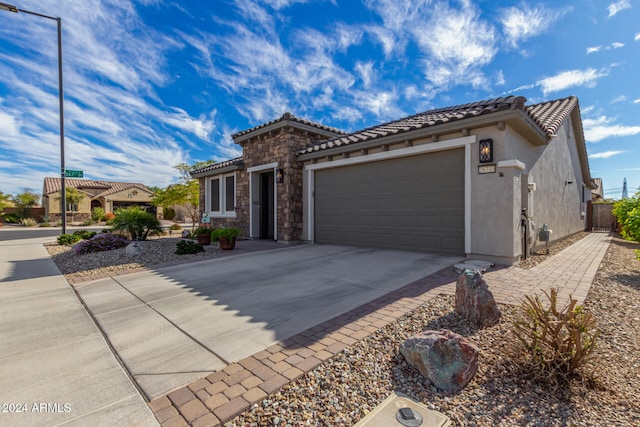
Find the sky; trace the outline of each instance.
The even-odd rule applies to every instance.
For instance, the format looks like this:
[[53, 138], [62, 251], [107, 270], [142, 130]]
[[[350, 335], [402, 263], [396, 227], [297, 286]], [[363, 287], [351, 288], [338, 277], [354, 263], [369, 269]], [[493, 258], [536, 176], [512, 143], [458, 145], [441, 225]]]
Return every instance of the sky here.
[[[631, 196], [640, 186], [640, 0], [556, 0], [552, 1], [462, 0], [17, 0], [9, 2], [20, 8], [62, 18], [66, 169], [82, 170], [87, 179], [139, 182], [160, 188], [177, 181], [176, 163], [231, 159], [242, 154], [230, 135], [281, 117], [285, 112], [346, 131], [354, 131], [423, 111], [513, 94], [525, 96], [530, 104], [576, 95], [579, 100], [592, 177], [602, 178], [606, 198], [620, 198], [625, 176]], [[0, 191], [14, 195], [28, 189], [41, 193], [44, 176], [60, 177], [60, 156], [56, 21], [22, 13], [0, 12]]]

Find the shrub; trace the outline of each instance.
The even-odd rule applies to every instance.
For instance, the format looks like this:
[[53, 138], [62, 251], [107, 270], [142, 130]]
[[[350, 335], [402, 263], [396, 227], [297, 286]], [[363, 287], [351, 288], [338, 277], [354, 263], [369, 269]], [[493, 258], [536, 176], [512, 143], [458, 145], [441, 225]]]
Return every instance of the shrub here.
[[526, 295], [521, 307], [524, 317], [514, 323], [513, 332], [530, 357], [534, 367], [555, 380], [567, 380], [577, 369], [589, 362], [595, 347], [596, 340], [600, 333], [595, 327], [595, 320], [591, 314], [587, 312], [570, 296], [570, 302], [558, 310], [558, 289], [552, 288], [549, 293], [543, 291], [549, 302], [547, 309], [537, 295], [533, 297]]
[[212, 231], [210, 227], [203, 226], [199, 226], [194, 230], [192, 234], [194, 235], [207, 234], [212, 232], [210, 231]]
[[81, 225], [86, 226], [90, 226], [94, 224], [96, 222], [92, 219], [91, 218], [84, 220], [81, 224]]
[[634, 240], [640, 242], [640, 193], [637, 193], [634, 197], [622, 199], [615, 203], [612, 210], [621, 226], [621, 233], [622, 237], [628, 240]]
[[105, 211], [102, 207], [97, 207], [92, 209], [91, 214], [91, 219], [95, 222], [97, 222], [102, 221], [105, 216]]
[[195, 254], [200, 252], [204, 252], [203, 246], [193, 241], [187, 240], [180, 240], [176, 245], [176, 249], [175, 253], [179, 255], [190, 254]]
[[32, 227], [36, 225], [37, 224], [35, 219], [31, 218], [23, 218], [20, 222], [23, 226], [28, 227]]
[[40, 223], [39, 226], [40, 227], [51, 227], [51, 226], [50, 222], [45, 221], [45, 222]]
[[176, 216], [176, 214], [175, 210], [171, 207], [165, 207], [167, 208], [163, 208], [163, 217], [164, 219], [169, 221], [173, 220]]
[[5, 213], [3, 220], [7, 223], [19, 223], [21, 218], [20, 217], [18, 214], [14, 213], [7, 213], [6, 215]]
[[173, 231], [180, 230], [183, 228], [178, 224], [174, 223], [174, 225], [173, 223], [170, 227], [169, 226], [170, 230], [175, 230]]
[[122, 248], [127, 246], [129, 242], [128, 240], [116, 235], [110, 234], [101, 234], [90, 240], [85, 240], [76, 245], [74, 249], [76, 254], [80, 255], [97, 252], [107, 251]]
[[93, 231], [85, 230], [77, 230], [73, 232], [73, 235], [79, 236], [80, 238], [84, 240], [88, 240], [95, 236], [97, 233]]
[[212, 241], [219, 241], [220, 237], [225, 238], [232, 240], [241, 235], [241, 230], [237, 228], [219, 228], [212, 231]]
[[104, 213], [103, 217], [105, 221], [111, 221], [115, 218], [115, 214], [111, 212], [108, 212]]
[[79, 241], [82, 240], [82, 236], [75, 234], [63, 234], [59, 236], [58, 235], [57, 242], [59, 245], [70, 245], [74, 244]]
[[132, 240], [146, 240], [150, 232], [162, 232], [159, 222], [155, 215], [147, 212], [137, 206], [132, 206], [125, 208], [121, 208], [117, 210], [112, 225], [113, 231], [125, 231], [129, 233]]

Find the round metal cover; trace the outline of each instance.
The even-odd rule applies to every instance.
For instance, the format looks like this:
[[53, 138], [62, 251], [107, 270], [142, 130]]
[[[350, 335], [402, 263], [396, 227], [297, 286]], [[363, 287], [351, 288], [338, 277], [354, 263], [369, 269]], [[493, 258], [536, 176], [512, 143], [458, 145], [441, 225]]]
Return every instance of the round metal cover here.
[[400, 409], [396, 413], [396, 418], [398, 422], [404, 426], [409, 427], [417, 427], [421, 425], [423, 421], [423, 417], [419, 413], [409, 407], [405, 407]]

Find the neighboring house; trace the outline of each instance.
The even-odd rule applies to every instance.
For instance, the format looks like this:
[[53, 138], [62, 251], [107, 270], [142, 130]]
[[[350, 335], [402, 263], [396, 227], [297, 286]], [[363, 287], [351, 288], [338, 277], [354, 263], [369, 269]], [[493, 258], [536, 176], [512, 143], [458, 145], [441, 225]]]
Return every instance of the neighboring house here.
[[213, 220], [213, 226], [238, 226], [249, 237], [275, 240], [286, 243], [297, 241], [413, 250], [481, 258], [508, 265], [517, 262], [524, 251], [541, 244], [536, 238], [544, 223], [552, 230], [551, 240], [555, 240], [585, 229], [587, 202], [595, 185], [591, 179], [577, 97], [571, 97], [527, 106], [525, 97], [508, 97], [433, 110], [349, 134], [287, 114], [273, 121], [233, 135], [234, 141], [242, 147], [243, 156], [193, 171], [192, 176], [200, 179], [201, 205]]
[[595, 178], [593, 179], [595, 188], [592, 189], [592, 199], [594, 200], [599, 199], [603, 199], [603, 194], [604, 194], [603, 190], [603, 186], [602, 179], [600, 178]]
[[[116, 182], [110, 181], [98, 181], [83, 179], [65, 178], [66, 188], [74, 188], [86, 196], [75, 206], [67, 206], [67, 213], [73, 213], [75, 219], [80, 221], [90, 218], [92, 208], [100, 207], [107, 212], [111, 212], [120, 207], [126, 207], [134, 205], [140, 206], [148, 211], [156, 213], [156, 209], [150, 203], [153, 192], [144, 185], [139, 183]], [[45, 209], [45, 215], [51, 222], [61, 219], [61, 178], [45, 177], [44, 181], [43, 194], [43, 205]]]

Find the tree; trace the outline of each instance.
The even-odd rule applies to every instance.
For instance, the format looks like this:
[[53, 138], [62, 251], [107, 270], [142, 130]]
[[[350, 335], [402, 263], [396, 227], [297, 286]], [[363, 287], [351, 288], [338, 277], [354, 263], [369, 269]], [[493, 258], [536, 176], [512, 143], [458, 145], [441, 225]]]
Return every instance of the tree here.
[[4, 215], [4, 211], [3, 210], [11, 204], [11, 196], [7, 194], [5, 195], [1, 190], [0, 192], [0, 217], [1, 219]]
[[[78, 206], [79, 202], [85, 198], [84, 194], [75, 188], [71, 187], [67, 187], [65, 193], [65, 202], [66, 200], [65, 209], [65, 216], [67, 211], [71, 211], [71, 222], [73, 222], [73, 213], [78, 210]], [[56, 200], [60, 201], [60, 197], [57, 197]]]
[[200, 207], [199, 203], [200, 195], [198, 180], [191, 178], [191, 171], [216, 163], [210, 159], [208, 161], [197, 162], [192, 165], [185, 163], [181, 163], [173, 167], [180, 175], [178, 183], [167, 186], [166, 188], [155, 191], [151, 201], [154, 206], [167, 207], [171, 207], [174, 205], [183, 205], [187, 210], [189, 216], [192, 222], [192, 233], [196, 225], [199, 221], [200, 215]]
[[130, 235], [132, 240], [146, 240], [150, 232], [154, 231], [161, 232], [162, 230], [159, 222], [155, 215], [145, 211], [138, 206], [131, 206], [126, 208], [120, 208], [115, 211], [115, 217], [112, 224], [113, 230], [122, 231], [127, 231]]
[[12, 198], [12, 202], [19, 208], [22, 209], [22, 218], [28, 218], [32, 207], [38, 204], [40, 197], [40, 195], [27, 189], [26, 188], [23, 192], [16, 195]]

